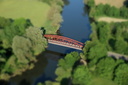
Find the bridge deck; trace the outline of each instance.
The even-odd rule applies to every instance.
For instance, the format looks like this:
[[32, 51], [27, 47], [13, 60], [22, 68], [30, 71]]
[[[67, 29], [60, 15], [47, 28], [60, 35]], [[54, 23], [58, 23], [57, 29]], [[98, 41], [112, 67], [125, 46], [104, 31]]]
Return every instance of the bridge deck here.
[[72, 44], [72, 46], [70, 43], [70, 45], [67, 43], [57, 41], [53, 40], [48, 40], [48, 43], [61, 46], [67, 47], [79, 50], [81, 50], [83, 49], [79, 47]]
[[78, 41], [67, 37], [56, 35], [45, 35], [43, 36], [47, 38], [49, 43], [62, 46], [76, 49], [81, 50], [82, 50], [82, 49], [84, 45], [84, 44]]

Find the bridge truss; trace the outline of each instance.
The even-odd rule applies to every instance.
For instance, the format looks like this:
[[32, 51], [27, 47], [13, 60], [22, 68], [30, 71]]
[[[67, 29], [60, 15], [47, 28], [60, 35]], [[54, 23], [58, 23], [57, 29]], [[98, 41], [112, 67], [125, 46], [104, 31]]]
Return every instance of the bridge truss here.
[[52, 35], [48, 34], [43, 36], [48, 39], [48, 43], [49, 43], [62, 46], [76, 49], [81, 50], [82, 50], [82, 49], [84, 45], [84, 44], [76, 40], [66, 37], [57, 35]]

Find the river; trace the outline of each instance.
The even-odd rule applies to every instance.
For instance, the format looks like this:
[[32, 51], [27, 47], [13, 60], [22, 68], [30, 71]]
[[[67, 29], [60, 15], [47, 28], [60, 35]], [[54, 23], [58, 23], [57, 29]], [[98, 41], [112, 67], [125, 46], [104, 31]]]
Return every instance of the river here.
[[[9, 85], [35, 85], [39, 82], [43, 82], [47, 80], [53, 80], [56, 78], [55, 71], [57, 67], [58, 60], [63, 57], [65, 56], [63, 55], [71, 52], [74, 51], [82, 52], [81, 51], [65, 47], [55, 45], [51, 44], [48, 44], [48, 46], [47, 51], [43, 53], [38, 56], [38, 62], [36, 63], [34, 68], [30, 70], [25, 71], [22, 75], [16, 76], [10, 79], [10, 81]], [[62, 16], [64, 21], [62, 23], [58, 34], [77, 40], [84, 43], [85, 42], [88, 40], [89, 40], [89, 36], [91, 32], [91, 28], [87, 12], [86, 11], [86, 7], [83, 2], [83, 0], [64, 0], [65, 4], [64, 8], [63, 9]]]

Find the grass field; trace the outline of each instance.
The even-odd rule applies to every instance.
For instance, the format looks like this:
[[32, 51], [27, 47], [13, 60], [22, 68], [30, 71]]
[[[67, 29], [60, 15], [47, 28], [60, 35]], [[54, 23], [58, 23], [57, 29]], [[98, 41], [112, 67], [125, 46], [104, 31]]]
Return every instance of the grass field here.
[[91, 85], [117, 85], [117, 84], [109, 80], [107, 80], [100, 78], [97, 77], [93, 79], [93, 81]]
[[42, 2], [40, 2], [36, 0], [0, 0], [0, 16], [2, 16], [8, 18], [12, 18], [14, 19], [23, 17], [24, 18], [32, 20], [30, 21], [35, 25], [33, 26], [39, 27], [44, 25], [47, 20], [47, 14], [50, 8], [50, 6]]
[[128, 21], [127, 19], [121, 19], [117, 18], [105, 17], [101, 17], [96, 20], [100, 21], [104, 21], [109, 23], [112, 22], [124, 22]]
[[112, 6], [116, 6], [114, 7], [121, 8], [119, 7], [123, 6], [123, 4], [125, 0], [95, 0], [95, 4], [97, 5], [101, 3], [104, 4], [110, 4]]

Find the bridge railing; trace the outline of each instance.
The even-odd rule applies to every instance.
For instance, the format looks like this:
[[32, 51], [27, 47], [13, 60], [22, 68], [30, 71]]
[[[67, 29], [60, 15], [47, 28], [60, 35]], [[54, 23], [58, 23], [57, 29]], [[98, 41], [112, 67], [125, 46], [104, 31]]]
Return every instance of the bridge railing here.
[[45, 37], [49, 40], [60, 41], [58, 42], [63, 42], [63, 44], [67, 44], [73, 46], [81, 48], [83, 48], [84, 44], [80, 42], [73, 39], [62, 36], [56, 35], [44, 35], [44, 37]]

